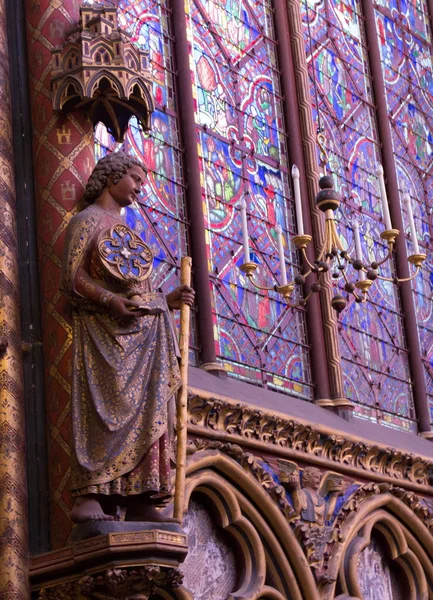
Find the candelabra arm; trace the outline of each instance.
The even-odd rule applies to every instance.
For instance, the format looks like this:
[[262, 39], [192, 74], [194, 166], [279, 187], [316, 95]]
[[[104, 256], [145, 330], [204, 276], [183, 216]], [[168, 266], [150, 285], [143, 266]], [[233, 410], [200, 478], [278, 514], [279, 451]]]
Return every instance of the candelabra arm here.
[[421, 267], [426, 258], [426, 254], [422, 253], [411, 255], [408, 258], [408, 262], [419, 268]]
[[257, 264], [256, 264], [252, 262], [247, 262], [240, 265], [239, 268], [248, 278], [252, 277], [257, 268]]
[[325, 237], [317, 256], [317, 261], [322, 261], [325, 254], [326, 254], [328, 245], [329, 245], [329, 237], [328, 233], [329, 231], [327, 224], [326, 223], [325, 230]]
[[364, 279], [366, 280], [360, 280], [355, 284], [356, 288], [360, 290], [363, 294], [364, 299], [369, 289], [373, 283], [373, 281], [368, 279]]
[[[383, 259], [379, 261], [375, 261], [375, 270], [384, 264], [391, 258], [394, 248], [394, 243], [395, 242], [392, 241], [388, 242], [388, 251], [386, 255]], [[367, 268], [373, 268], [372, 264], [371, 266]], [[368, 269], [363, 269], [366, 270]]]
[[[344, 280], [346, 284], [350, 285], [350, 282], [348, 278], [347, 274], [343, 269], [342, 273]], [[338, 260], [339, 264], [341, 264], [340, 261], [341, 260]]]
[[271, 287], [267, 286], [262, 286], [256, 283], [253, 278], [255, 272], [257, 268], [257, 264], [249, 262], [241, 264], [239, 267], [242, 272], [246, 274], [251, 284], [257, 289], [264, 291], [275, 291], [281, 294], [287, 302], [290, 297], [295, 287], [295, 283], [291, 282], [281, 286], [277, 285], [277, 284]]
[[283, 296], [287, 303], [289, 303], [290, 298], [293, 292], [295, 287], [294, 283], [290, 282], [290, 283], [280, 286], [275, 286], [275, 291], [276, 291]]
[[392, 278], [386, 277], [379, 275], [377, 275], [377, 279], [384, 281], [387, 281], [393, 283], [399, 282], [401, 281], [396, 278]]
[[275, 291], [277, 287], [276, 285], [271, 287], [266, 286], [262, 286], [256, 283], [253, 278], [253, 273], [247, 272], [246, 273], [246, 274], [250, 282], [255, 288], [260, 290], [263, 291]]
[[313, 294], [314, 293], [320, 291], [320, 285], [322, 281], [324, 276], [324, 271], [320, 272], [320, 273], [316, 283], [319, 287], [314, 290], [312, 288], [305, 298], [301, 298], [301, 299], [294, 303], [290, 302], [288, 302], [289, 307], [292, 308], [297, 308], [301, 306], [305, 306]]
[[412, 280], [419, 274], [420, 270], [420, 266], [418, 265], [416, 268], [415, 272], [409, 277], [407, 278], [398, 279], [398, 283], [402, 283], [411, 281]]
[[304, 298], [302, 298], [296, 302], [287, 302], [289, 308], [297, 308], [305, 306], [310, 298], [312, 296], [313, 292], [309, 292], [309, 294]]
[[421, 267], [423, 263], [426, 258], [426, 254], [420, 253], [421, 254], [416, 254], [408, 256], [408, 262], [415, 266], [415, 272], [410, 276], [406, 278], [389, 278], [378, 275], [378, 279], [395, 283], [402, 283], [411, 281], [419, 274]]
[[312, 240], [312, 236], [307, 234], [303, 234], [301, 235], [297, 235], [292, 238], [292, 242], [293, 242], [297, 249], [302, 249], [304, 250]]
[[304, 277], [307, 277], [315, 267], [309, 260], [305, 248], [302, 248], [301, 253], [302, 251], [302, 256], [304, 261], [308, 266], [310, 269], [308, 273], [307, 274], [303, 274]]
[[[342, 275], [346, 284], [353, 287], [353, 289], [345, 290], [349, 293], [351, 293], [358, 302], [364, 302], [365, 300], [365, 293], [363, 298], [357, 294], [354, 288], [359, 286], [356, 285], [358, 284], [351, 284], [351, 283], [348, 278], [347, 274], [345, 270], [342, 270]], [[337, 259], [339, 266], [342, 264], [341, 261], [340, 256], [337, 255]]]

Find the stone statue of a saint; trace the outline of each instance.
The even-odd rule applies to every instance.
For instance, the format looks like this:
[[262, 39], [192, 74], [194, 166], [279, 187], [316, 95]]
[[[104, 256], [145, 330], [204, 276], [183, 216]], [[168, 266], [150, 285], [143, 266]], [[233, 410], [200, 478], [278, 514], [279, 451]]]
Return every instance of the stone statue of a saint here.
[[72, 489], [75, 501], [71, 517], [76, 524], [91, 520], [113, 520], [115, 513], [113, 506], [126, 505], [125, 521], [168, 521], [156, 507], [171, 496], [170, 460], [172, 456], [173, 413], [169, 407], [180, 385], [180, 377], [170, 309], [179, 309], [182, 301], [191, 306], [194, 302], [194, 290], [182, 285], [168, 295], [151, 291], [149, 280], [153, 257], [150, 249], [122, 218], [121, 209], [133, 203], [139, 195], [146, 176], [146, 168], [136, 159], [121, 152], [108, 155], [98, 162], [89, 179], [84, 196], [89, 206], [71, 219], [67, 231], [62, 278], [62, 287], [73, 307], [73, 351], [72, 408], [74, 451], [72, 470]]
[[325, 489], [323, 489], [322, 482], [323, 475], [321, 471], [314, 467], [308, 467], [304, 470], [301, 485], [298, 472], [294, 471], [286, 476], [281, 478], [282, 485], [290, 492], [295, 512], [298, 514], [303, 521], [312, 525], [324, 526], [327, 521], [332, 517], [338, 497], [343, 494], [343, 486], [341, 480], [336, 480], [335, 477], [328, 477], [326, 483]]

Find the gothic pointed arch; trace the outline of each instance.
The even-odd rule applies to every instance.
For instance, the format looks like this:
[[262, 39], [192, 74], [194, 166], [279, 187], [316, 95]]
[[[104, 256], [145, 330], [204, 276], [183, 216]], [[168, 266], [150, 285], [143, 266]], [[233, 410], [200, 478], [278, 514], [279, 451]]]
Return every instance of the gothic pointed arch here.
[[[337, 589], [350, 596], [363, 598], [362, 563], [362, 552], [374, 552], [379, 556], [383, 554], [386, 573], [381, 578], [389, 580], [387, 584], [404, 590], [405, 597], [411, 600], [433, 598], [433, 541], [429, 527], [429, 509], [422, 499], [404, 490], [383, 484], [362, 486], [352, 497], [352, 502], [347, 504], [340, 512], [334, 525], [340, 541], [334, 544], [328, 566], [328, 580], [322, 587], [322, 599], [332, 600]], [[398, 574], [396, 581], [392, 582], [393, 572]]]
[[212, 515], [219, 530], [224, 531], [239, 561], [236, 571], [240, 575], [229, 597], [255, 600], [266, 599], [318, 600], [316, 585], [303, 551], [287, 519], [276, 501], [278, 494], [273, 488], [279, 488], [252, 455], [243, 454], [239, 447], [233, 446], [228, 452], [241, 452], [244, 461], [250, 461], [250, 469], [245, 468], [234, 459], [218, 449], [204, 449], [194, 453], [188, 460], [185, 505], [185, 512], [197, 496], [206, 498], [206, 506]]

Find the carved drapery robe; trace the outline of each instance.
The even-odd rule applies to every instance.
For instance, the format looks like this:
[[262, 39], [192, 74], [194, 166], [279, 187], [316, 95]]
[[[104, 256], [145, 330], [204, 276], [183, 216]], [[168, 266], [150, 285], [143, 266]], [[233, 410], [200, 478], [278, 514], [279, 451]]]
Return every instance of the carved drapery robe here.
[[[180, 386], [180, 377], [170, 315], [163, 293], [151, 292], [147, 279], [138, 283], [118, 282], [105, 266], [98, 251], [98, 242], [115, 224], [122, 222], [122, 218], [97, 206], [92, 205], [72, 218], [67, 233], [62, 278], [63, 289], [73, 306], [73, 354], [72, 411], [75, 454], [72, 467], [72, 488], [74, 495], [93, 493], [129, 495], [147, 492], [157, 498], [170, 494], [170, 452], [168, 403]], [[143, 304], [150, 308], [158, 307], [163, 311], [157, 315], [138, 316], [125, 323], [111, 315], [108, 309], [85, 296], [89, 285], [126, 297], [139, 295]], [[90, 278], [82, 281], [83, 270]]]
[[[326, 502], [324, 498], [318, 494], [311, 495], [313, 494], [306, 487], [302, 491], [303, 500], [301, 516], [304, 521], [312, 523], [316, 523], [319, 525], [323, 525], [325, 521]], [[317, 499], [313, 499], [315, 495]]]

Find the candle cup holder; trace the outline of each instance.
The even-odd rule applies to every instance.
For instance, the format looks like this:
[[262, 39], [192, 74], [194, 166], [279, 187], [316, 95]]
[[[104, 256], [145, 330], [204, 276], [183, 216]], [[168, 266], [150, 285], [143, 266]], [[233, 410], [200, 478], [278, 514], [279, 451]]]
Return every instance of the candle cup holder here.
[[239, 266], [239, 269], [250, 278], [251, 278], [256, 270], [258, 265], [252, 262], [246, 262]]
[[275, 286], [278, 293], [281, 294], [286, 301], [289, 301], [293, 292], [295, 288], [295, 284], [293, 283], [289, 283], [281, 286]]
[[414, 254], [409, 256], [407, 260], [408, 260], [409, 263], [414, 265], [415, 267], [420, 268], [425, 260], [426, 258], [426, 254], [420, 253], [416, 254]]
[[395, 242], [396, 236], [397, 238], [400, 233], [400, 231], [396, 229], [389, 229], [391, 230], [386, 230], [381, 233], [379, 236], [389, 244], [394, 244]]
[[305, 249], [312, 240], [312, 236], [307, 234], [302, 234], [304, 235], [298, 235], [294, 236], [292, 240], [297, 249], [302, 250], [300, 249]]
[[360, 280], [355, 283], [355, 287], [360, 290], [363, 294], [366, 294], [373, 283], [373, 281], [369, 279], [364, 279], [366, 280]]

